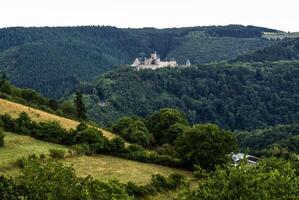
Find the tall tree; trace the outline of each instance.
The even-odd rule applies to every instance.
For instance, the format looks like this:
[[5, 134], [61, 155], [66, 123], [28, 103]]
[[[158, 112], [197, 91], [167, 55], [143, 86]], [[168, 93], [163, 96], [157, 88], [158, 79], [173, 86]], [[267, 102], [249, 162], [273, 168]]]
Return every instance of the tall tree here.
[[175, 143], [175, 147], [179, 157], [183, 160], [185, 164], [191, 168], [196, 165], [200, 165], [203, 169], [212, 170], [218, 165], [222, 165], [228, 161], [228, 157], [227, 155], [237, 149], [236, 142], [234, 137], [231, 132], [220, 129], [217, 125], [209, 124], [200, 124], [186, 130], [176, 139]]
[[4, 72], [1, 74], [0, 85], [1, 87], [7, 79], [6, 74]]
[[88, 118], [86, 116], [86, 109], [85, 104], [84, 104], [82, 95], [78, 89], [76, 92], [76, 96], [74, 102], [76, 108], [77, 116], [80, 119], [84, 119]]

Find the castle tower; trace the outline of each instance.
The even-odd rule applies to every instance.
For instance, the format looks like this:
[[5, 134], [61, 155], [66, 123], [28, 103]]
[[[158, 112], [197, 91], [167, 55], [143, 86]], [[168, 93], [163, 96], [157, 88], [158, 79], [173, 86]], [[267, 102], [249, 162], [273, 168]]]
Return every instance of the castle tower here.
[[189, 67], [190, 65], [191, 67], [191, 63], [189, 59], [187, 59], [185, 66]]
[[138, 58], [136, 58], [131, 66], [134, 67], [136, 67], [140, 65], [141, 64]]
[[156, 60], [158, 56], [156, 50], [155, 52], [151, 54], [151, 59], [155, 60], [155, 58]]

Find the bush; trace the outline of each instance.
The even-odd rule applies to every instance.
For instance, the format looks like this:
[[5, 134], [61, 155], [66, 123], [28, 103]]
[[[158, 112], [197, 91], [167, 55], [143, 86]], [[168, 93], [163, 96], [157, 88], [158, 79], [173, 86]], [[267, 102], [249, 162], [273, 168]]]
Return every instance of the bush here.
[[13, 199], [11, 200], [17, 199], [17, 195], [16, 197], [13, 190], [14, 184], [12, 180], [4, 177], [5, 176], [0, 176], [0, 199], [3, 200], [9, 200]]
[[2, 115], [1, 114], [1, 118], [0, 116], [2, 123], [3, 121], [3, 128], [6, 132], [7, 131], [15, 132], [16, 128], [16, 122], [12, 119], [10, 115], [6, 114]]
[[186, 184], [185, 178], [183, 175], [177, 174], [172, 174], [168, 177], [165, 177], [159, 174], [155, 174], [157, 175], [152, 175], [151, 184], [153, 186], [160, 192], [166, 190], [174, 190], [183, 186]]
[[51, 157], [55, 159], [64, 159], [66, 154], [65, 150], [59, 149], [51, 149], [49, 150], [50, 154], [50, 158]]
[[122, 156], [124, 152], [125, 154], [127, 151], [127, 150], [125, 146], [125, 142], [122, 138], [116, 137], [109, 141], [109, 139], [106, 146], [107, 152], [113, 154], [111, 155], [115, 155]]
[[126, 185], [126, 190], [129, 195], [136, 197], [143, 197], [150, 194], [152, 195], [153, 194], [156, 192], [154, 187], [150, 187], [150, 185], [143, 186], [139, 186], [134, 183], [130, 182], [129, 181]]
[[249, 200], [254, 199], [262, 199], [281, 200], [279, 199], [297, 200], [299, 192], [299, 177], [295, 170], [294, 166], [289, 162], [281, 160], [270, 160], [270, 162], [266, 161], [261, 161], [257, 166], [249, 166], [245, 164], [242, 164], [237, 167], [231, 166], [224, 168], [217, 168], [213, 175], [203, 181], [195, 191], [189, 191], [181, 195], [179, 199], [184, 200], [200, 200], [237, 199]]
[[193, 174], [194, 177], [198, 179], [204, 179], [208, 177], [209, 177], [209, 173], [204, 169], [202, 168], [198, 165], [197, 165], [193, 168], [195, 168]]
[[3, 147], [4, 145], [4, 141], [5, 135], [0, 129], [0, 147]]
[[32, 122], [29, 116], [26, 112], [22, 112], [18, 115], [20, 116], [15, 120], [16, 124], [16, 132], [20, 134], [29, 135], [30, 135], [30, 133], [33, 127], [31, 126]]
[[150, 134], [144, 122], [140, 119], [133, 117], [132, 118], [128, 117], [122, 117], [124, 118], [120, 118], [118, 122], [112, 126], [112, 131], [121, 136], [127, 141], [132, 143], [136, 143], [141, 145], [144, 146], [148, 146], [153, 143], [154, 140], [152, 134]]
[[78, 155], [87, 155], [89, 156], [95, 153], [94, 152], [91, 148], [90, 145], [86, 144], [82, 143], [84, 144], [77, 144], [72, 146], [75, 151], [76, 151]]
[[[79, 144], [83, 143], [90, 144], [88, 145], [99, 142], [103, 142], [103, 135], [101, 131], [94, 128], [86, 128], [76, 134], [74, 140], [75, 138], [75, 143]], [[82, 127], [83, 126], [79, 126], [79, 131]]]
[[73, 136], [65, 129], [61, 127], [61, 126], [58, 122], [54, 121], [52, 122], [45, 122], [39, 123], [38, 127], [35, 128], [38, 130], [35, 130], [35, 135], [31, 135], [36, 138], [50, 142], [62, 144], [66, 144], [67, 145], [71, 143], [72, 139]]

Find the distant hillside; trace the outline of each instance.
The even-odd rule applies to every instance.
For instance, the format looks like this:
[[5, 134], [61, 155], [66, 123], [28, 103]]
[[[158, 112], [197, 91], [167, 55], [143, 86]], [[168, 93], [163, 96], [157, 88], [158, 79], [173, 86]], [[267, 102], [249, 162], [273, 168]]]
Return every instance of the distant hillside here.
[[293, 38], [298, 38], [299, 36], [299, 32], [290, 32], [292, 33], [288, 32], [264, 32], [262, 36], [264, 38], [272, 40], [272, 39], [276, 40], [278, 39]]
[[78, 86], [79, 82], [86, 81], [92, 81], [101, 73], [119, 65], [130, 64], [136, 56], [144, 56], [153, 51], [157, 50], [162, 59], [176, 58], [182, 65], [189, 57], [192, 63], [196, 64], [235, 58], [239, 55], [268, 46], [274, 42], [262, 38], [262, 32], [275, 32], [275, 30], [250, 26], [231, 25], [228, 26], [194, 27], [184, 28], [162, 29], [147, 28], [141, 29], [120, 29], [113, 27], [97, 27], [93, 26], [85, 27], [66, 27], [52, 28], [48, 27], [40, 28], [8, 28], [0, 29], [0, 71], [6, 72], [10, 80], [15, 84], [19, 86], [32, 88], [50, 97], [58, 98], [64, 96]]
[[88, 114], [90, 118], [104, 124], [110, 123], [125, 115], [129, 115], [146, 116], [156, 110], [167, 107], [178, 108], [186, 113], [191, 123], [215, 123], [226, 129], [248, 130], [280, 124], [289, 124], [298, 121], [299, 113], [299, 61], [285, 62], [261, 63], [222, 63], [203, 65], [186, 68], [135, 71], [128, 68], [119, 69], [102, 75], [95, 81], [94, 85], [84, 85], [81, 89], [85, 94], [85, 98], [88, 109]]
[[298, 154], [299, 152], [299, 123], [288, 125], [279, 125], [271, 127], [264, 129], [259, 129], [248, 132], [249, 131], [237, 132], [236, 136], [239, 142], [239, 145], [242, 151], [246, 151], [247, 148], [249, 148], [251, 152], [260, 154], [261, 153], [272, 153], [277, 154], [274, 156], [278, 156], [278, 154], [285, 154], [288, 152], [292, 152]]
[[298, 38], [292, 39], [286, 39], [279, 42], [269, 47], [263, 48], [265, 49], [255, 51], [255, 52], [239, 56], [235, 61], [248, 62], [260, 62], [271, 61], [288, 60], [292, 60], [299, 59], [299, 36]]

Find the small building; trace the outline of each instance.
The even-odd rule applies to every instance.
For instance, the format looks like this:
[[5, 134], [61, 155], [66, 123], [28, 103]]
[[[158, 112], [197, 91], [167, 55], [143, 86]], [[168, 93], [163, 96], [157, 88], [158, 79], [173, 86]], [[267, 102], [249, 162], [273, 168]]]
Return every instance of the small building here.
[[144, 69], [152, 69], [154, 70], [159, 68], [168, 67], [177, 67], [178, 65], [176, 61], [175, 60], [167, 61], [162, 61], [157, 53], [157, 52], [153, 52], [155, 53], [151, 53], [149, 58], [136, 58], [131, 66], [136, 68], [137, 70]]
[[239, 164], [241, 161], [246, 159], [247, 163], [250, 164], [255, 165], [259, 162], [260, 158], [250, 155], [247, 155], [243, 153], [238, 153], [236, 154], [232, 154], [232, 158], [234, 162], [235, 165], [239, 165]]

